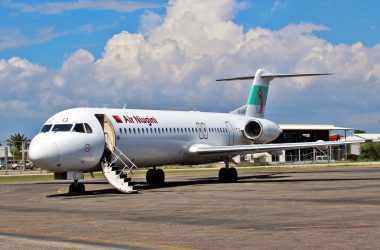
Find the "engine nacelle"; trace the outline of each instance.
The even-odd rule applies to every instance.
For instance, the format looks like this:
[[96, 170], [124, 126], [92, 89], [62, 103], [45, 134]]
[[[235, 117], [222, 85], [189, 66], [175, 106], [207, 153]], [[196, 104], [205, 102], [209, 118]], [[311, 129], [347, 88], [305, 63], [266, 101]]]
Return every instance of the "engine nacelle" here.
[[255, 119], [255, 118], [247, 121], [243, 129], [243, 133], [246, 138], [255, 142], [256, 143], [268, 143], [274, 141], [282, 132], [278, 125], [271, 121], [264, 119]]

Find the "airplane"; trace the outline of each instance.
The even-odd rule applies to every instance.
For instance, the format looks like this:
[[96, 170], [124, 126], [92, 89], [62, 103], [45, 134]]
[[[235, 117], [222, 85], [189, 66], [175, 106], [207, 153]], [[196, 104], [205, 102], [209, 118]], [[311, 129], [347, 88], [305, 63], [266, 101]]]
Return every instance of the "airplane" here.
[[137, 192], [131, 184], [131, 172], [137, 168], [149, 168], [146, 174], [146, 180], [149, 185], [162, 185], [165, 181], [165, 172], [158, 167], [171, 164], [191, 165], [218, 162], [224, 162], [224, 166], [219, 170], [218, 177], [220, 182], [236, 182], [238, 178], [237, 169], [228, 165], [234, 157], [243, 153], [273, 152], [289, 149], [332, 146], [346, 144], [351, 142], [331, 142], [323, 141], [300, 143], [291, 143], [271, 144], [282, 132], [280, 128], [276, 123], [264, 118], [266, 104], [270, 82], [277, 78], [318, 76], [329, 75], [329, 73], [305, 74], [273, 74], [259, 68], [254, 76], [250, 76], [220, 79], [216, 81], [253, 80], [246, 105], [229, 113], [221, 113], [188, 111], [94, 108], [75, 108], [62, 111], [54, 115], [45, 122], [40, 132], [32, 139], [29, 149], [29, 159], [37, 166], [55, 172], [56, 174], [69, 173], [73, 181], [69, 187], [69, 193], [85, 193], [85, 187], [81, 179], [82, 173], [102, 170], [108, 182], [119, 191], [125, 193]]

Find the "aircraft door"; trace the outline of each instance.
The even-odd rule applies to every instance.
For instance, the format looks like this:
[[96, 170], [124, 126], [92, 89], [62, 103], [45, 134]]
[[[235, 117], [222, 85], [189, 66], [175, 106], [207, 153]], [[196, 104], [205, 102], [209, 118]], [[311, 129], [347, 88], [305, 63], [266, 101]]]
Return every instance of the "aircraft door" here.
[[208, 139], [208, 132], [206, 124], [203, 122], [196, 122], [196, 128], [198, 133], [199, 139]]
[[116, 133], [111, 121], [106, 115], [102, 114], [98, 114], [96, 115], [95, 115], [101, 124], [103, 129], [105, 142], [106, 147], [112, 152], [113, 152], [116, 146]]

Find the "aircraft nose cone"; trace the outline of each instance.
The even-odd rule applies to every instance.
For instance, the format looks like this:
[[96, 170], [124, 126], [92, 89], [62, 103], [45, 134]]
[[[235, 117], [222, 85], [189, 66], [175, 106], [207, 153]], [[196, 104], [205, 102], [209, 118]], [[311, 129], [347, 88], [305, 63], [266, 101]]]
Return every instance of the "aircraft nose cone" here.
[[54, 169], [57, 165], [59, 162], [60, 158], [60, 154], [56, 143], [50, 138], [44, 138], [37, 136], [31, 142], [29, 149], [29, 159], [38, 167], [40, 167], [46, 169]]

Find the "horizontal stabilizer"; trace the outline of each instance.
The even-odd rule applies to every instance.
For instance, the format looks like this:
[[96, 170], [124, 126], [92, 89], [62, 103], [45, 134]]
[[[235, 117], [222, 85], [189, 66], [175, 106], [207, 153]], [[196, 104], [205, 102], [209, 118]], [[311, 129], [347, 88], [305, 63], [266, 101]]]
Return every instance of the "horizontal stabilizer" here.
[[[280, 78], [299, 77], [304, 77], [317, 76], [332, 75], [332, 73], [304, 73], [298, 74], [294, 73], [296, 74], [262, 74], [261, 77], [264, 78], [269, 78], [271, 79], [276, 78]], [[246, 80], [252, 80], [256, 77], [254, 76], [245, 76], [241, 77], [237, 77], [229, 78], [218, 79], [215, 81], [227, 81]]]

